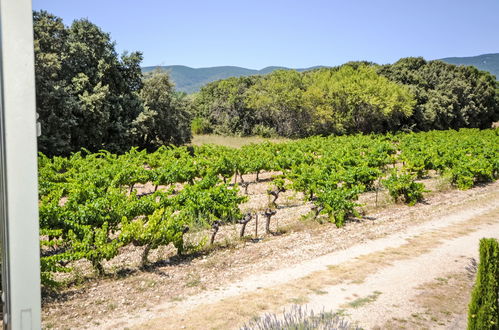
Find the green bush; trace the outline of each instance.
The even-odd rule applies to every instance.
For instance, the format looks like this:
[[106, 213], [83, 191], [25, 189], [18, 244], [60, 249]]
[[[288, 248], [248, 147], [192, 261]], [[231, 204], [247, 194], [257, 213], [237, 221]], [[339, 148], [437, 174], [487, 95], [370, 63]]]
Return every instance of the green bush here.
[[390, 195], [396, 203], [401, 197], [404, 202], [412, 206], [423, 199], [423, 192], [425, 192], [424, 185], [420, 183], [415, 182], [413, 176], [409, 174], [398, 174], [394, 172], [387, 180], [383, 180], [383, 184], [388, 190]]
[[265, 138], [276, 137], [277, 135], [277, 133], [275, 129], [274, 128], [259, 124], [258, 124], [253, 127], [252, 132], [253, 135], [257, 135]]
[[203, 118], [197, 117], [192, 120], [191, 125], [191, 129], [193, 134], [208, 134], [212, 132], [212, 128], [210, 123], [209, 120]]
[[468, 330], [478, 329], [482, 330], [487, 329], [499, 329], [499, 242], [495, 239], [484, 239], [480, 240], [480, 262], [478, 267], [477, 278], [472, 293], [471, 301], [469, 305], [468, 318]]

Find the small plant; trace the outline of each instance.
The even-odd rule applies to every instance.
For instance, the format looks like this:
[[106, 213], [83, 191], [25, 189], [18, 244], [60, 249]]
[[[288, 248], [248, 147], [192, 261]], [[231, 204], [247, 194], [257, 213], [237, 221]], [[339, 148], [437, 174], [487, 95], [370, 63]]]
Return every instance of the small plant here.
[[364, 190], [364, 186], [360, 185], [352, 188], [336, 187], [333, 186], [322, 189], [317, 192], [317, 197], [311, 210], [314, 215], [314, 219], [317, 219], [318, 215], [322, 213], [327, 214], [329, 221], [334, 222], [337, 227], [342, 227], [348, 218], [359, 216], [359, 212], [355, 208], [361, 205], [354, 201], [357, 200], [359, 193]]
[[362, 298], [359, 298], [355, 300], [348, 303], [349, 306], [354, 308], [358, 308], [370, 303], [376, 301], [378, 297], [381, 293], [380, 291], [374, 291], [372, 294]]
[[477, 183], [486, 182], [490, 182], [494, 180], [494, 169], [492, 164], [485, 160], [478, 158], [473, 159], [468, 159], [461, 161], [452, 168], [449, 171], [447, 175], [450, 177], [451, 182], [459, 188], [459, 189], [464, 190], [471, 188]]
[[294, 304], [290, 311], [283, 311], [282, 315], [272, 314], [266, 314], [262, 317], [251, 320], [249, 323], [244, 325], [240, 330], [299, 330], [326, 329], [348, 330], [353, 329], [361, 329], [358, 327], [350, 324], [339, 315], [329, 312], [321, 312], [316, 314], [312, 311], [310, 311]]
[[183, 219], [181, 215], [175, 214], [173, 209], [162, 208], [157, 210], [151, 215], [146, 218], [133, 221], [128, 221], [125, 217], [122, 221], [122, 231], [120, 236], [120, 240], [124, 246], [131, 243], [135, 246], [145, 246], [141, 258], [140, 268], [145, 268], [149, 263], [148, 258], [150, 251], [161, 246], [165, 246], [171, 243], [177, 248], [178, 255], [183, 252], [183, 238], [189, 229], [186, 224], [186, 219]]
[[403, 173], [399, 174], [393, 172], [389, 178], [382, 181], [384, 186], [388, 189], [390, 195], [396, 203], [400, 198], [407, 204], [412, 206], [419, 202], [423, 200], [423, 192], [425, 192], [424, 186], [422, 183], [418, 183], [414, 181], [414, 177], [412, 175]]

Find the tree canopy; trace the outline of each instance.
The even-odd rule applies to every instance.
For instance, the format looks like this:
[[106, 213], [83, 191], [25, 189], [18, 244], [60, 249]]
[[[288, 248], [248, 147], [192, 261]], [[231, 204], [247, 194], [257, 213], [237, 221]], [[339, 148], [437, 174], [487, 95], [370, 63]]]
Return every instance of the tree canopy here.
[[[116, 53], [115, 46], [108, 34], [86, 19], [75, 20], [69, 27], [65, 26], [62, 19], [44, 11], [34, 11], [34, 25], [35, 67], [37, 97], [37, 107], [42, 127], [42, 135], [39, 139], [39, 150], [49, 155], [64, 154], [79, 150], [83, 147], [93, 151], [101, 149], [105, 149], [115, 152], [123, 152], [140, 143], [150, 145], [158, 141], [169, 143], [182, 143], [189, 140], [189, 134], [183, 138], [166, 138], [165, 133], [174, 136], [183, 135], [175, 129], [160, 133], [157, 129], [139, 126], [138, 116], [145, 117], [152, 109], [145, 107], [141, 95], [143, 80], [140, 64], [143, 56], [140, 52], [125, 53], [120, 56]], [[149, 140], [145, 143], [143, 134], [145, 130], [156, 133], [146, 135]], [[181, 101], [171, 103], [172, 106], [182, 105]], [[146, 125], [152, 121], [142, 121], [142, 125]], [[178, 129], [185, 129], [183, 123]], [[173, 87], [168, 92], [173, 92]], [[157, 121], [153, 121], [157, 127]]]
[[187, 109], [187, 102], [184, 95], [175, 92], [173, 83], [170, 80], [168, 74], [160, 71], [155, 71], [144, 80], [144, 85], [139, 94], [141, 99], [144, 103], [144, 109], [135, 120], [133, 123], [133, 133], [136, 137], [138, 146], [153, 149], [161, 146], [170, 144], [179, 145], [189, 142], [191, 138], [190, 119], [190, 115]]
[[194, 102], [197, 115], [208, 119], [216, 132], [247, 135], [268, 132], [287, 137], [301, 137], [319, 134], [339, 134], [361, 132], [379, 132], [399, 128], [402, 118], [411, 115], [414, 102], [413, 97], [408, 88], [393, 82], [377, 74], [374, 68], [362, 63], [358, 65], [346, 65], [339, 68], [325, 68], [302, 73], [291, 70], [278, 70], [265, 76], [234, 78], [219, 81], [206, 85], [196, 96]]
[[408, 86], [415, 96], [416, 102], [413, 113], [406, 121], [406, 125], [417, 130], [444, 129], [465, 127], [474, 128], [485, 128], [490, 127], [491, 123], [499, 119], [499, 84], [490, 73], [479, 70], [471, 66], [457, 66], [439, 61], [427, 61], [420, 57], [418, 58], [404, 58], [391, 65], [385, 65], [378, 68], [378, 72], [391, 80]]
[[499, 118], [499, 93], [498, 84], [492, 75], [472, 67], [460, 67], [439, 61], [426, 61], [421, 58], [405, 58], [391, 65], [380, 66], [369, 62], [350, 62], [339, 67], [318, 69], [302, 72], [291, 70], [278, 70], [264, 76], [258, 76], [226, 79], [207, 84], [194, 97], [193, 107], [196, 118], [215, 133], [246, 135], [254, 134], [293, 137], [317, 135], [383, 132], [402, 130], [424, 131], [433, 129], [486, 128]]

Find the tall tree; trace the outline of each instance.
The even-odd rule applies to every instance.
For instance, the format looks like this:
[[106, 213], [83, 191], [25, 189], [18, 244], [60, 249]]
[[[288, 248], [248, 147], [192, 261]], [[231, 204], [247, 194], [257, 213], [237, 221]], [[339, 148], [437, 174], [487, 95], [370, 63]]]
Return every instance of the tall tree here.
[[173, 83], [171, 82], [168, 74], [160, 71], [155, 71], [145, 79], [143, 88], [139, 94], [144, 103], [144, 109], [133, 123], [133, 133], [137, 140], [139, 146], [151, 149], [167, 144], [173, 144], [177, 145], [189, 142], [191, 138], [190, 119], [190, 115], [187, 109], [187, 104], [184, 95], [175, 92]]
[[65, 154], [72, 150], [71, 139], [71, 130], [76, 122], [73, 112], [73, 107], [76, 101], [69, 91], [68, 87], [70, 82], [64, 71], [66, 66], [65, 57], [67, 50], [67, 36], [68, 32], [61, 19], [44, 11], [34, 13], [34, 39], [35, 61], [36, 97], [37, 111], [40, 117], [43, 134], [39, 137], [39, 150], [48, 154], [60, 153]]
[[193, 103], [193, 115], [197, 118], [203, 118], [207, 119], [210, 125], [215, 132], [221, 134], [230, 134], [251, 135], [253, 127], [256, 121], [256, 115], [254, 110], [248, 107], [245, 101], [247, 90], [254, 84], [258, 77], [234, 77], [213, 82], [205, 85], [195, 97]]
[[404, 118], [412, 114], [412, 110], [414, 103], [413, 96], [407, 87], [399, 85], [377, 74], [373, 66], [359, 65], [345, 65], [339, 68], [316, 70], [305, 75], [307, 87], [304, 97], [304, 102], [310, 110], [314, 118], [313, 122], [317, 127], [313, 130], [320, 133], [358, 133], [384, 132], [400, 128], [401, 123]]
[[303, 81], [303, 74], [293, 70], [277, 70], [257, 81], [255, 85], [251, 87], [247, 94], [247, 104], [256, 111], [257, 117], [262, 124], [266, 126], [273, 127], [279, 135], [289, 137], [302, 137], [310, 134], [307, 123], [311, 122], [310, 113], [304, 108], [303, 99], [303, 94], [306, 88]]
[[142, 104], [138, 96], [138, 92], [142, 86], [140, 64], [143, 55], [137, 52], [118, 57], [109, 35], [86, 19], [76, 20], [69, 28], [64, 25], [61, 19], [44, 11], [34, 13], [35, 67], [37, 95], [37, 105], [42, 127], [42, 135], [39, 140], [39, 150], [50, 155], [59, 154], [66, 154], [84, 147], [91, 150], [105, 149], [121, 152], [131, 147], [133, 140], [130, 132], [132, 123], [142, 110]]

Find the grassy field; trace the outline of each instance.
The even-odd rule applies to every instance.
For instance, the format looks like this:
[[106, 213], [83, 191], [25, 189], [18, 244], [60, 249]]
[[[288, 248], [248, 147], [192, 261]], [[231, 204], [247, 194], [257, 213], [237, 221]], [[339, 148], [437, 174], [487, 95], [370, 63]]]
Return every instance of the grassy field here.
[[213, 144], [226, 146], [228, 147], [239, 148], [245, 145], [253, 143], [261, 143], [266, 141], [273, 142], [282, 142], [289, 141], [289, 139], [283, 138], [264, 138], [256, 136], [243, 137], [233, 136], [227, 136], [215, 135], [209, 134], [211, 135], [194, 135], [190, 144], [199, 146], [205, 144]]

